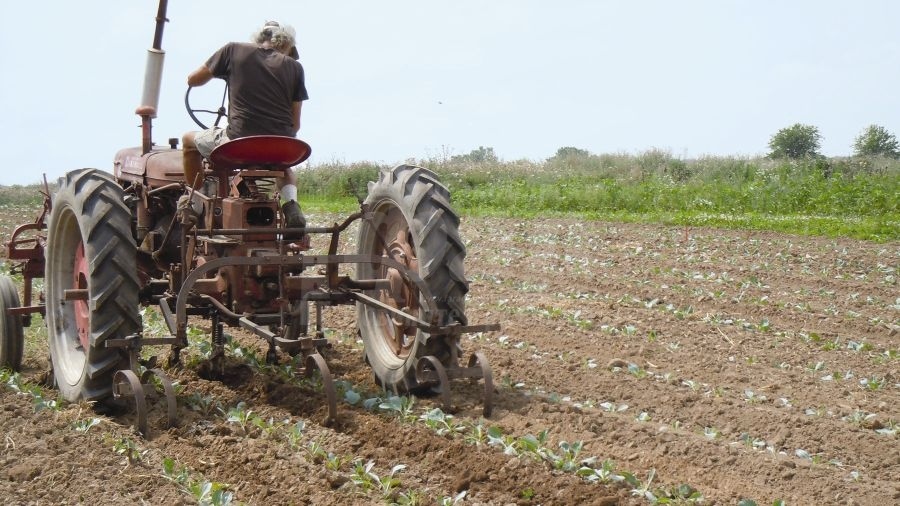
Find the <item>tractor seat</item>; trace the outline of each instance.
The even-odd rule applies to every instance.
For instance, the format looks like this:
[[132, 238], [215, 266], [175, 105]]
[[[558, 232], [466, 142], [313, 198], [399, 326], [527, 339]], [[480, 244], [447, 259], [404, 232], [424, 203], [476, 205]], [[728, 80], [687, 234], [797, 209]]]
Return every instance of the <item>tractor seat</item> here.
[[293, 137], [268, 135], [244, 137], [228, 141], [216, 147], [211, 153], [209, 158], [213, 171], [236, 171], [253, 168], [260, 168], [268, 170], [283, 170], [300, 163], [307, 159], [311, 153], [311, 147], [303, 141]]

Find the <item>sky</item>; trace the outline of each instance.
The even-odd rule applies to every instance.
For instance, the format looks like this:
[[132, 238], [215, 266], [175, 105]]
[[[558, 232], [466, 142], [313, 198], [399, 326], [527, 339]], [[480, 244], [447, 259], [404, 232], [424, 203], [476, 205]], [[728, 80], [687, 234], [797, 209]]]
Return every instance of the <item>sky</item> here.
[[[197, 128], [184, 110], [185, 77], [227, 41], [244, 41], [267, 20], [277, 20], [295, 27], [310, 98], [304, 105], [300, 136], [314, 148], [308, 164], [367, 161], [386, 164], [467, 153], [481, 146], [492, 147], [502, 160], [544, 160], [566, 145], [598, 153], [639, 153], [655, 147], [686, 159], [708, 155], [753, 156], [765, 154], [772, 134], [797, 122], [818, 127], [823, 155], [848, 156], [855, 136], [874, 123], [900, 135], [900, 3], [894, 0], [838, 1], [621, 0], [451, 0], [438, 1], [170, 0], [162, 46], [166, 53], [158, 116], [154, 123], [154, 141], [159, 144]], [[31, 184], [84, 166], [112, 170], [112, 157], [120, 148], [140, 145], [140, 119], [133, 113], [140, 104], [147, 50], [152, 45], [157, 0], [45, 0], [5, 2], [0, 27], [0, 132], [0, 185]], [[216, 108], [223, 87], [214, 81], [196, 92], [197, 107]]]

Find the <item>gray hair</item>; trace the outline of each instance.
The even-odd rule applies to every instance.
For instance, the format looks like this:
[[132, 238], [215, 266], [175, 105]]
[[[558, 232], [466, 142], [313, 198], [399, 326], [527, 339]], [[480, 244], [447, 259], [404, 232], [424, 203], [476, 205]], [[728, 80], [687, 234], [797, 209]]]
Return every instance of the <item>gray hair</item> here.
[[292, 26], [287, 25], [283, 25], [276, 21], [267, 21], [263, 26], [252, 35], [251, 40], [257, 44], [261, 44], [266, 42], [270, 43], [272, 47], [278, 50], [286, 50], [296, 45], [296, 33]]

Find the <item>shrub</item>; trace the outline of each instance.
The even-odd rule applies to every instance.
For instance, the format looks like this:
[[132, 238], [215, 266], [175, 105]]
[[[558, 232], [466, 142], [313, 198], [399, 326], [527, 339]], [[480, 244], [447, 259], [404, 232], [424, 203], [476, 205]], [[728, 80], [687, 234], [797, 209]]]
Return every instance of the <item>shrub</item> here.
[[900, 158], [900, 145], [895, 135], [891, 133], [881, 126], [872, 124], [857, 136], [853, 144], [854, 154], [858, 156], [880, 156], [892, 158]]
[[798, 123], [788, 127], [784, 128], [780, 130], [770, 139], [769, 146], [771, 150], [768, 156], [771, 158], [785, 158], [796, 159], [814, 157], [820, 156], [819, 152], [821, 137], [817, 127], [809, 125], [805, 125]]

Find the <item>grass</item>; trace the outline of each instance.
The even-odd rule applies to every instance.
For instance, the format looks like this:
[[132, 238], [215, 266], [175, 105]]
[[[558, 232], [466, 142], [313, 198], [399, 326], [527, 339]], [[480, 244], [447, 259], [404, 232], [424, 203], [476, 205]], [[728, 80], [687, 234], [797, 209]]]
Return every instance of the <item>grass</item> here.
[[[526, 161], [470, 163], [444, 159], [415, 161], [435, 171], [452, 192], [455, 207], [464, 215], [531, 218], [549, 216], [674, 225], [768, 230], [807, 235], [843, 236], [880, 241], [900, 239], [900, 161], [880, 159], [825, 159], [798, 161], [713, 157], [684, 161], [656, 149], [637, 155], [576, 155], [539, 162]], [[301, 198], [307, 210], [349, 211], [356, 207], [356, 198], [365, 194], [365, 181], [375, 180], [379, 166], [371, 164], [340, 165], [334, 163], [304, 169], [301, 181]]]
[[[773, 160], [762, 158], [716, 157], [683, 160], [656, 148], [639, 154], [601, 154], [580, 153], [552, 157], [544, 161], [507, 161], [460, 156], [411, 161], [434, 170], [452, 193], [455, 208], [463, 215], [529, 218], [538, 217], [570, 217], [609, 221], [776, 231], [803, 235], [844, 236], [867, 240], [887, 241], [900, 239], [900, 160], [877, 158], [825, 158], [805, 160]], [[358, 209], [358, 199], [365, 198], [368, 182], [376, 180], [382, 166], [368, 162], [347, 164], [332, 162], [302, 168], [298, 175], [300, 200], [305, 210], [315, 212], [348, 213]], [[0, 187], [0, 206], [40, 205], [39, 185]]]

